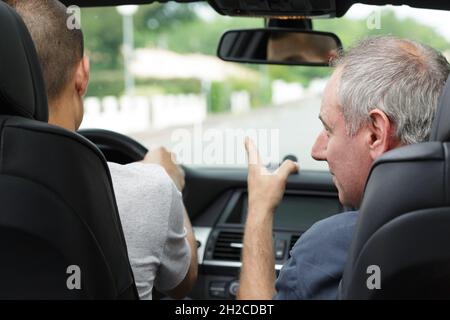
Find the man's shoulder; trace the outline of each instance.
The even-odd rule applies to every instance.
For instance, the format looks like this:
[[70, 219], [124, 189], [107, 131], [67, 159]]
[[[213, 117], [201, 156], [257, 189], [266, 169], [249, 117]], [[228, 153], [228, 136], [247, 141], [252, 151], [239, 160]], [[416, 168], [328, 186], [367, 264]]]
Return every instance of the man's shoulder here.
[[115, 163], [109, 162], [108, 161], [108, 165], [113, 181], [116, 182], [119, 180], [122, 182], [129, 181], [136, 185], [142, 184], [151, 185], [162, 186], [160, 185], [171, 186], [171, 180], [167, 173], [161, 166], [154, 164], [134, 163], [123, 165]]
[[141, 173], [161, 174], [164, 170], [161, 166], [154, 164], [150, 164], [138, 162], [136, 162], [128, 164], [120, 164], [112, 162], [107, 162], [109, 168], [112, 174], [113, 172], [118, 173], [122, 173], [122, 172], [130, 174]]
[[337, 295], [337, 290], [342, 274], [357, 218], [357, 212], [344, 212], [320, 221], [315, 224], [300, 237], [291, 252], [291, 258], [286, 262], [281, 271], [276, 286], [278, 292], [275, 299], [334, 299]]
[[297, 244], [301, 243], [305, 246], [310, 246], [314, 248], [326, 246], [338, 246], [342, 245], [346, 246], [351, 242], [358, 215], [358, 211], [349, 211], [334, 215], [325, 219], [321, 220], [316, 223], [301, 236], [301, 240]]
[[313, 232], [320, 232], [326, 230], [333, 230], [345, 228], [353, 228], [356, 222], [358, 215], [358, 211], [346, 211], [348, 212], [343, 212], [329, 217], [325, 219], [318, 221], [309, 229]]
[[163, 168], [159, 165], [139, 163], [135, 163], [124, 165], [113, 163], [108, 163], [110, 170], [115, 194], [119, 209], [119, 213], [135, 215], [138, 210], [142, 214], [148, 214], [149, 210], [153, 212], [153, 216], [158, 215], [166, 218], [170, 213], [174, 200], [177, 196], [175, 187], [171, 179]]

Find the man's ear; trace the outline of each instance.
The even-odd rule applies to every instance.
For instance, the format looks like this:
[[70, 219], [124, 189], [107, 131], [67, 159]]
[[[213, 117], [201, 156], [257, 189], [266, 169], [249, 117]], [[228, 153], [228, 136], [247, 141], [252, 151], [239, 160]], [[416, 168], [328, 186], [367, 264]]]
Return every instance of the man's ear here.
[[87, 57], [83, 57], [82, 59], [76, 67], [75, 76], [75, 84], [77, 92], [80, 97], [82, 97], [86, 94], [88, 86], [90, 73], [90, 65], [89, 60]]
[[370, 155], [373, 160], [377, 159], [381, 155], [399, 145], [398, 140], [395, 135], [395, 126], [384, 112], [379, 109], [373, 109], [369, 114], [368, 132], [367, 141]]

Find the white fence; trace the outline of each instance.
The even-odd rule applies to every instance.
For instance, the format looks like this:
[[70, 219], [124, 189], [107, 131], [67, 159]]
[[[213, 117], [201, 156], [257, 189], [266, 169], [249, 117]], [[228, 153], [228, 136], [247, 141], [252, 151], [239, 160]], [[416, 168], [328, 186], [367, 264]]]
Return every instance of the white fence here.
[[155, 129], [161, 129], [169, 127], [176, 126], [195, 124], [203, 122], [206, 118], [207, 112], [207, 100], [205, 95], [161, 95], [159, 96], [155, 96], [151, 98], [151, 102], [152, 112], [151, 116], [152, 122], [152, 127]]
[[[159, 130], [167, 128], [201, 123], [206, 119], [208, 106], [206, 95], [157, 95], [150, 97], [136, 96], [119, 98], [111, 96], [101, 99], [94, 97], [85, 98], [85, 115], [81, 128], [98, 128], [111, 130], [127, 134], [152, 130]], [[326, 79], [318, 79], [311, 82], [310, 86], [306, 89], [298, 83], [289, 83], [279, 80], [274, 81], [272, 87], [272, 105], [279, 105], [300, 100], [310, 96], [320, 96], [326, 84]], [[231, 113], [236, 115], [249, 112], [251, 108], [251, 97], [247, 91], [232, 92], [231, 99]]]
[[195, 124], [200, 123], [206, 119], [207, 111], [207, 98], [203, 95], [157, 95], [150, 97], [124, 97], [118, 98], [110, 96], [100, 99], [93, 97], [86, 98], [84, 102], [85, 110], [85, 115], [82, 123], [81, 128], [99, 128], [111, 130], [123, 133], [130, 133], [150, 130], [153, 129], [157, 130], [175, 126]]
[[305, 91], [304, 87], [300, 84], [296, 83], [288, 83], [281, 80], [275, 80], [272, 84], [272, 102], [274, 105], [278, 105], [298, 100], [302, 99], [304, 97]]
[[293, 82], [294, 83], [289, 83], [282, 80], [277, 80], [273, 81], [272, 86], [272, 101], [273, 105], [280, 105], [301, 100], [305, 98], [317, 97], [321, 97], [325, 89], [328, 79], [324, 78], [325, 79], [315, 79], [310, 82], [308, 88], [304, 88], [301, 84]]
[[232, 114], [240, 114], [248, 112], [251, 110], [251, 99], [250, 94], [246, 91], [239, 91], [237, 92], [233, 92], [231, 95], [231, 110]]

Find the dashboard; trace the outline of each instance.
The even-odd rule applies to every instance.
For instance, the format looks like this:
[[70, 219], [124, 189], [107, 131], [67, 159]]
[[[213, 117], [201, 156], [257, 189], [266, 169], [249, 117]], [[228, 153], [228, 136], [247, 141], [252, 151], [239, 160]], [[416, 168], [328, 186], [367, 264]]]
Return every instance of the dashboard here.
[[[241, 252], [243, 245], [244, 228], [247, 215], [248, 203], [248, 195], [246, 189], [238, 188], [224, 192], [193, 224], [199, 247], [198, 253], [199, 259], [199, 280], [191, 295], [192, 299], [234, 299], [239, 285], [238, 281], [241, 264]], [[273, 235], [274, 251], [276, 264], [275, 268], [278, 273], [282, 266], [290, 256], [290, 251], [302, 234], [316, 222], [343, 211], [335, 191], [292, 190], [288, 189], [282, 201], [278, 207], [274, 218]]]
[[[239, 286], [238, 278], [241, 265], [241, 252], [243, 245], [244, 228], [248, 210], [247, 193], [247, 168], [184, 167], [186, 186], [183, 192], [183, 201], [191, 219], [198, 246], [199, 276], [189, 298], [194, 299], [234, 299]], [[316, 222], [343, 211], [338, 199], [338, 194], [329, 172], [302, 170], [298, 173], [290, 175], [287, 182], [285, 195], [274, 216], [273, 235], [274, 251], [276, 264], [274, 269], [278, 272], [289, 257], [290, 251], [302, 234]], [[128, 137], [109, 131], [95, 129], [78, 131], [83, 135], [97, 145], [109, 161], [126, 164], [141, 160], [147, 152], [146, 148]], [[166, 299], [167, 297], [154, 289], [153, 299]]]

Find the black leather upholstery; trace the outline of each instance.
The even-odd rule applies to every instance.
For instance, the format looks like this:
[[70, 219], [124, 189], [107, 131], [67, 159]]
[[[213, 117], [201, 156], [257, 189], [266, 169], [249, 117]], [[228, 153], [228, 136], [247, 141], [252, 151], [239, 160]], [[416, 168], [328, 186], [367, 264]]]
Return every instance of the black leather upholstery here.
[[[450, 141], [450, 96], [450, 81], [448, 80], [438, 106], [437, 117], [434, 122], [430, 142], [423, 143], [402, 147], [386, 153], [376, 161], [372, 167], [366, 186], [359, 217], [339, 292], [340, 299], [450, 299], [450, 251], [447, 247], [450, 243]], [[369, 289], [366, 282], [374, 272], [367, 269], [372, 265], [378, 266], [380, 270], [381, 289]]]
[[23, 22], [17, 14], [5, 4], [0, 1], [1, 7], [0, 20], [1, 26], [0, 75], [1, 79], [0, 86], [0, 96], [1, 114], [5, 115], [10, 114], [47, 122], [48, 116], [47, 99], [45, 93], [45, 86], [41, 72], [39, 62], [30, 36]]
[[[110, 174], [104, 157], [95, 145], [79, 135], [42, 122], [47, 119], [47, 107], [42, 78], [34, 47], [23, 23], [13, 10], [0, 1], [0, 29], [3, 35], [0, 50], [0, 85], [1, 89], [0, 110], [0, 293], [0, 299], [116, 299], [121, 298], [138, 299], [113, 191]], [[68, 274], [67, 267], [77, 265], [81, 271], [81, 290], [69, 290], [67, 286]]]
[[450, 76], [449, 76], [445, 85], [443, 93], [439, 100], [439, 105], [436, 116], [433, 122], [431, 134], [430, 141], [450, 141]]

